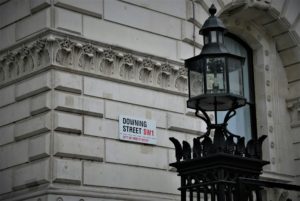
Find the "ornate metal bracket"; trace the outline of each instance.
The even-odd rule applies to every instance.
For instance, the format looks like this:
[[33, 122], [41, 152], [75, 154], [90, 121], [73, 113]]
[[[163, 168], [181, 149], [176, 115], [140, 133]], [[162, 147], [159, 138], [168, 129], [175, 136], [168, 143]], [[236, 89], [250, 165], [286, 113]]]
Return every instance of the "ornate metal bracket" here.
[[[193, 139], [193, 147], [187, 142], [183, 140], [182, 144], [175, 138], [171, 137], [170, 139], [174, 145], [175, 149], [176, 161], [179, 162], [183, 159], [183, 161], [193, 159], [201, 158], [206, 157], [213, 154], [220, 153], [225, 153], [242, 157], [262, 159], [262, 143], [267, 138], [266, 134], [257, 139], [252, 139], [247, 142], [247, 145], [245, 145], [245, 138], [238, 135], [232, 133], [227, 129], [228, 121], [237, 114], [234, 108], [230, 110], [225, 115], [223, 123], [220, 124], [211, 122], [210, 118], [206, 112], [201, 109], [195, 111], [195, 115], [201, 119], [206, 123], [207, 127], [206, 133], [199, 137]], [[209, 137], [214, 129], [213, 138]], [[201, 111], [202, 115], [199, 114]]]

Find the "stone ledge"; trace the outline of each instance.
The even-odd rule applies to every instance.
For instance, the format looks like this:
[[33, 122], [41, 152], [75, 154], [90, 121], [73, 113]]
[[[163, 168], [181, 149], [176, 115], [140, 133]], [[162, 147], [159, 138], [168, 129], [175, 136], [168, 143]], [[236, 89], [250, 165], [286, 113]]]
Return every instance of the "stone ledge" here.
[[88, 160], [103, 161], [104, 153], [104, 140], [99, 138], [82, 136], [78, 136], [70, 135], [66, 134], [54, 133], [54, 155], [57, 156], [71, 158], [81, 159]]
[[45, 183], [47, 183], [50, 181], [49, 168], [49, 159], [45, 160], [43, 160], [21, 166], [13, 170], [13, 189], [16, 190], [28, 187], [35, 186]]
[[78, 160], [73, 160], [67, 159], [69, 160], [54, 158], [53, 164], [53, 172], [54, 182], [60, 183], [81, 184], [82, 176], [82, 162]]
[[29, 142], [28, 153], [30, 161], [36, 160], [39, 159], [46, 157], [50, 155], [50, 133], [48, 133], [43, 135], [30, 138]]
[[[58, 68], [67, 71], [75, 72], [79, 74], [86, 74], [99, 77], [142, 87], [151, 88], [169, 93], [173, 93], [186, 96], [187, 92], [187, 71], [180, 62], [147, 54], [140, 53], [135, 51], [117, 47], [113, 47], [105, 44], [70, 34], [67, 35], [58, 31], [48, 30], [37, 35], [26, 42], [16, 44], [10, 48], [9, 54], [3, 51], [0, 52], [0, 60], [2, 64], [0, 67], [0, 87], [10, 84], [34, 74], [38, 71], [44, 71], [48, 68]], [[16, 97], [19, 99], [32, 94], [23, 94]], [[67, 90], [64, 86], [56, 86], [58, 89]], [[78, 93], [80, 88], [76, 87], [75, 92]], [[68, 38], [63, 37], [68, 36]]]
[[28, 145], [28, 140], [22, 140], [22, 141], [5, 145], [0, 148], [0, 170], [25, 163], [29, 162], [28, 149], [29, 143]]
[[32, 117], [27, 119], [23, 121], [18, 122], [15, 124], [14, 135], [16, 140], [20, 140], [26, 138], [43, 133], [49, 131], [51, 128], [51, 113], [46, 113], [48, 114], [44, 114], [37, 116]]
[[80, 3], [80, 1], [68, 0], [55, 0], [55, 6], [60, 7], [67, 9], [84, 14], [89, 15], [100, 18], [102, 18], [103, 13], [103, 0], [90, 0], [85, 2], [85, 4]]
[[[92, 186], [102, 186], [118, 188], [137, 190], [166, 193], [171, 194], [175, 194], [180, 192], [176, 190], [180, 186], [179, 177], [174, 173], [168, 172], [164, 170], [158, 170], [147, 168], [130, 167], [123, 165], [118, 165], [106, 163], [84, 162], [84, 172], [83, 170], [84, 177], [84, 181], [83, 185]], [[147, 182], [140, 178], [148, 178]]]
[[58, 198], [61, 198], [65, 201], [79, 201], [80, 199], [84, 199], [84, 201], [97, 201], [120, 200], [145, 201], [155, 201], [160, 200], [169, 201], [180, 200], [179, 190], [176, 194], [171, 194], [151, 192], [135, 190], [115, 188], [97, 187], [98, 188], [93, 187], [81, 186], [69, 184], [57, 183], [52, 183], [51, 186], [53, 187], [49, 192], [49, 184], [45, 184], [35, 187], [36, 192], [29, 192], [25, 189], [21, 191], [23, 195], [19, 194], [17, 196], [13, 196], [13, 194], [9, 194], [0, 195], [0, 200], [3, 201], [27, 201], [32, 200], [36, 201], [40, 199], [43, 201], [57, 201]]
[[9, 125], [1, 127], [0, 128], [0, 146], [3, 145], [10, 143], [14, 141], [14, 124], [9, 124]]
[[[106, 152], [105, 161], [108, 163], [116, 163], [121, 164], [138, 166], [155, 168], [156, 169], [168, 169], [167, 149], [159, 147], [147, 146], [140, 144], [133, 144], [120, 141], [111, 140], [107, 140], [105, 145], [106, 149], [105, 154]], [[122, 151], [126, 149], [126, 152]]]
[[0, 189], [0, 194], [2, 194], [7, 193], [12, 191], [12, 169], [6, 169], [8, 170], [1, 171], [0, 174], [0, 182], [1, 180]]
[[50, 72], [46, 72], [41, 74], [25, 80], [17, 84], [15, 88], [16, 100], [18, 100], [18, 101], [26, 98], [40, 93], [51, 89], [51, 76]]
[[70, 113], [56, 112], [54, 114], [54, 130], [63, 132], [79, 134], [82, 133], [82, 126], [83, 128], [82, 121], [82, 116], [80, 115]]

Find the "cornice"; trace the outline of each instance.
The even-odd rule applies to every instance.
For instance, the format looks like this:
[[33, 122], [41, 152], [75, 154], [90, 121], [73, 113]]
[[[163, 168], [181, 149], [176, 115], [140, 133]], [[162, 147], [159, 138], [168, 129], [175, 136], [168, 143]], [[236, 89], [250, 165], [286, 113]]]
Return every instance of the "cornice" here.
[[5, 195], [0, 195], [0, 200], [5, 201], [16, 201], [27, 200], [42, 201], [51, 200], [59, 201], [70, 200], [70, 198], [77, 198], [78, 201], [89, 201], [97, 199], [127, 200], [138, 201], [147, 201], [160, 200], [171, 201], [178, 200], [180, 195], [178, 194], [173, 194], [157, 192], [149, 192], [137, 190], [106, 187], [79, 186], [78, 186], [55, 183], [53, 184], [46, 184], [38, 186], [34, 188], [29, 188], [15, 192], [12, 192]]
[[99, 77], [103, 79], [107, 79], [130, 84], [137, 86], [145, 87], [182, 95], [187, 96], [187, 72], [183, 65], [183, 63], [149, 55], [118, 47], [109, 45], [86, 39], [50, 30], [46, 33], [42, 33], [29, 40], [20, 43], [14, 46], [5, 52], [2, 51], [0, 55], [0, 88], [9, 84], [11, 84], [52, 66], [59, 69], [81, 74]]

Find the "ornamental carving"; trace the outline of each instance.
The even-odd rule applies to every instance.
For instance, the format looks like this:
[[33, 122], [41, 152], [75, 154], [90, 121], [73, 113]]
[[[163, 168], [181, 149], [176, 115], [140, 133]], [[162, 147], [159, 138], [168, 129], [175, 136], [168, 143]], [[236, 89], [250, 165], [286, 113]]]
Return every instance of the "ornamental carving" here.
[[61, 65], [64, 66], [70, 66], [74, 63], [72, 63], [73, 57], [71, 56], [75, 56], [71, 54], [73, 50], [74, 44], [71, 40], [67, 38], [68, 39], [62, 39], [64, 40], [58, 39], [60, 48], [57, 53], [56, 56], [56, 62]]
[[152, 63], [151, 59], [147, 58], [148, 59], [144, 59], [142, 62], [142, 68], [145, 68], [149, 70], [150, 72], [152, 70], [153, 66], [153, 61]]
[[114, 49], [95, 44], [87, 43], [77, 40], [55, 36], [53, 33], [49, 35], [23, 45], [7, 53], [0, 56], [0, 85], [7, 82], [45, 67], [55, 66], [55, 68], [70, 69], [74, 71], [89, 73], [95, 76], [99, 76], [102, 78], [109, 77], [110, 80], [121, 80], [135, 85], [148, 86], [156, 88], [162, 88], [167, 90], [187, 94], [187, 82], [186, 71], [179, 62], [171, 61], [164, 62], [158, 59], [149, 58], [148, 56], [134, 55], [129, 51]]
[[3, 60], [6, 70], [4, 71], [6, 75], [4, 76], [10, 79], [14, 77], [18, 76], [19, 68], [17, 61], [17, 56], [15, 55], [18, 55], [12, 52], [7, 52], [9, 53], [5, 56], [4, 56]]
[[2, 62], [0, 62], [0, 82], [1, 82], [5, 81], [5, 77], [4, 66]]
[[[50, 56], [48, 51], [46, 47], [47, 44], [47, 40], [45, 39], [38, 39], [33, 45], [34, 55], [32, 56], [36, 58], [35, 65], [35, 67], [38, 68], [42, 66], [44, 66], [50, 63]], [[53, 38], [49, 37], [48, 40], [50, 43], [54, 40]]]
[[111, 49], [106, 49], [103, 51], [103, 55], [100, 65], [100, 71], [106, 75], [113, 75], [115, 72], [114, 65], [115, 67], [114, 62], [116, 53]]
[[159, 75], [158, 74], [157, 83], [158, 85], [164, 88], [166, 88], [170, 87], [171, 78], [170, 78], [172, 67], [167, 63], [161, 65], [161, 71]]
[[126, 54], [123, 59], [123, 61], [124, 65], [129, 67], [133, 67], [135, 59], [131, 54]]
[[87, 44], [82, 46], [80, 45], [75, 46], [78, 48], [82, 48], [82, 52], [80, 56], [78, 66], [83, 69], [94, 70], [95, 68], [95, 57], [94, 57], [96, 52], [96, 48], [90, 44]]
[[34, 64], [31, 52], [31, 48], [30, 48], [26, 46], [24, 46], [18, 54], [19, 58], [19, 65], [20, 69], [18, 70], [19, 72], [17, 73], [24, 73], [28, 71], [29, 71], [34, 68]]
[[171, 75], [171, 72], [172, 68], [169, 64], [165, 63], [167, 64], [162, 64], [161, 69], [162, 69], [162, 73], [167, 75], [167, 76]]
[[180, 68], [178, 71], [179, 77], [183, 77], [182, 78], [187, 80], [188, 79], [187, 74], [187, 69], [185, 68]]
[[143, 60], [139, 70], [139, 80], [144, 83], [146, 84], [148, 83], [152, 83], [153, 81], [153, 66], [154, 66], [152, 61], [150, 61], [152, 60], [148, 58]]
[[130, 54], [125, 54], [127, 55], [119, 55], [120, 58], [121, 56], [120, 65], [119, 63], [120, 75], [121, 77], [126, 80], [133, 80], [134, 78], [135, 71], [134, 66], [134, 61], [135, 61], [134, 57]]
[[179, 91], [186, 92], [188, 90], [187, 85], [188, 85], [187, 82], [188, 77], [187, 76], [187, 72], [186, 68], [180, 68], [178, 71], [178, 76], [176, 77], [175, 84], [175, 88]]
[[115, 52], [114, 51], [110, 49], [106, 49], [106, 51], [105, 49], [103, 53], [104, 57], [104, 60], [109, 63], [112, 63], [114, 60]]
[[194, 138], [192, 146], [186, 141], [182, 141], [182, 144], [174, 137], [169, 138], [174, 145], [175, 149], [175, 156], [177, 162], [190, 160], [191, 159], [204, 158], [211, 155], [218, 153], [225, 153], [230, 155], [234, 155], [242, 157], [249, 158], [262, 159], [262, 144], [267, 137], [265, 134], [257, 139], [250, 139], [245, 146], [245, 137], [239, 137], [235, 143], [233, 136], [225, 136], [217, 131], [216, 131], [213, 139], [206, 135], [201, 136], [203, 137]]

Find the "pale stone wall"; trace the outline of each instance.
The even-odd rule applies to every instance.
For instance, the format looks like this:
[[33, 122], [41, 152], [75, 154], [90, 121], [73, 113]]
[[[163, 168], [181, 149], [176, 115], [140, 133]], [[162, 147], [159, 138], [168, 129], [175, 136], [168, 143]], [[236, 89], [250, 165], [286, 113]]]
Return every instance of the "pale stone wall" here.
[[[198, 32], [208, 15], [207, 11], [211, 1], [169, 0], [87, 0], [83, 1], [77, 0], [1, 0], [0, 5], [0, 193], [0, 200], [100, 200], [178, 200], [179, 179], [174, 171], [167, 165], [175, 160], [174, 149], [168, 138], [173, 137], [191, 142], [193, 138], [205, 131], [205, 124], [194, 117], [193, 111], [186, 109], [187, 89], [186, 72], [183, 68], [183, 60], [199, 53], [203, 44]], [[289, 182], [299, 181], [300, 169], [299, 135], [300, 121], [299, 104], [300, 96], [300, 53], [299, 49], [300, 33], [299, 0], [246, 1], [217, 0], [215, 4], [229, 31], [236, 34], [253, 48], [258, 133], [268, 135], [268, 139], [264, 144], [264, 158], [272, 163], [265, 168], [263, 177]], [[118, 118], [120, 114], [152, 119], [157, 122], [158, 144], [154, 146], [118, 141]]]

